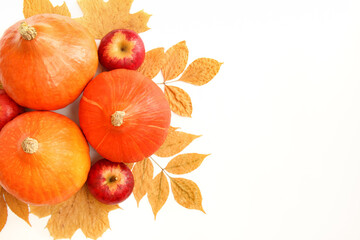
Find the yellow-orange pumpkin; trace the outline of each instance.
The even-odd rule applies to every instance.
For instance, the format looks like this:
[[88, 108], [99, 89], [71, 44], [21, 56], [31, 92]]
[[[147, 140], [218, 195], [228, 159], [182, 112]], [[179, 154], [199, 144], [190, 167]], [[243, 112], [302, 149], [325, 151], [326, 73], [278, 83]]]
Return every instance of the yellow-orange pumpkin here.
[[57, 113], [46, 111], [36, 111], [24, 113], [18, 116], [4, 126], [0, 133], [0, 183], [4, 189], [22, 201], [33, 204], [55, 204], [66, 200], [78, 191], [86, 181], [90, 166], [90, 158], [88, 145], [80, 129], [73, 121], [66, 117]]
[[14, 101], [23, 106], [34, 109], [43, 110], [49, 110], [58, 109], [64, 107], [72, 102], [79, 96], [86, 85], [96, 72], [98, 63], [97, 50], [95, 41], [85, 28], [69, 17], [53, 14], [39, 14], [16, 23], [6, 30], [0, 42], [0, 79], [6, 92]]

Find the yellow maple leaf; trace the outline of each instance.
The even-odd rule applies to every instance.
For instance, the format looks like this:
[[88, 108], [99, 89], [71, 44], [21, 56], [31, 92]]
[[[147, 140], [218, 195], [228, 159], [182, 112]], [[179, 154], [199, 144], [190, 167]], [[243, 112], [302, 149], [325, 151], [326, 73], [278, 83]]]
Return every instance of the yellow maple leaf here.
[[10, 194], [4, 189], [0, 186], [0, 232], [5, 225], [7, 221], [8, 214], [7, 207], [8, 206], [12, 212], [29, 224], [31, 227], [31, 225], [29, 221], [29, 206], [25, 203], [19, 200]]
[[180, 152], [186, 148], [192, 141], [201, 136], [199, 135], [195, 135], [187, 133], [180, 131], [176, 131], [176, 128], [169, 128], [169, 131], [166, 139], [162, 146], [155, 153], [156, 156], [163, 157], [169, 157], [174, 155]]
[[166, 81], [171, 80], [177, 77], [185, 70], [188, 60], [188, 56], [189, 52], [185, 41], [182, 41], [173, 46], [166, 51], [165, 56], [165, 61], [163, 66], [161, 70], [165, 82]]
[[165, 96], [169, 103], [170, 109], [175, 113], [181, 116], [187, 117], [191, 117], [192, 111], [192, 104], [190, 96], [186, 92], [186, 91], [178, 87], [165, 85]]
[[30, 222], [29, 221], [29, 205], [19, 200], [4, 190], [3, 191], [4, 197], [7, 204], [11, 211], [21, 218], [31, 226]]
[[188, 153], [184, 154], [182, 154], [178, 155], [169, 162], [165, 168], [166, 171], [175, 174], [185, 174], [190, 172], [194, 170], [200, 166], [203, 161], [209, 154]]
[[163, 171], [161, 171], [151, 182], [149, 191], [148, 192], [148, 199], [153, 211], [154, 217], [156, 220], [156, 216], [159, 211], [163, 206], [167, 200], [169, 195], [169, 184], [165, 175]]
[[182, 206], [189, 209], [196, 209], [201, 211], [205, 213], [202, 206], [202, 196], [199, 188], [196, 183], [190, 180], [183, 178], [174, 178], [170, 178], [172, 192], [176, 201], [177, 202]]
[[138, 33], [144, 32], [148, 30], [147, 23], [151, 15], [148, 14], [142, 11], [132, 14], [129, 13], [133, 0], [110, 0], [106, 2], [102, 0], [76, 0], [83, 13], [83, 17], [75, 19], [76, 20], [89, 30], [89, 32], [93, 35], [95, 39], [101, 39], [109, 32], [115, 29], [130, 29]]
[[60, 6], [55, 6], [55, 8], [49, 0], [24, 0], [23, 3], [23, 13], [25, 18], [27, 18], [37, 14], [50, 13], [57, 14], [66, 16], [71, 17], [71, 15], [67, 6], [65, 2]]
[[7, 221], [8, 214], [7, 211], [7, 206], [3, 197], [2, 192], [3, 194], [3, 190], [0, 185], [0, 232], [3, 229]]
[[154, 171], [152, 162], [147, 158], [137, 163], [136, 163], [132, 171], [134, 178], [134, 184], [133, 193], [136, 200], [138, 207], [141, 199], [143, 198], [150, 188], [150, 184], [152, 179], [153, 179], [153, 171]]
[[40, 206], [30, 205], [30, 212], [35, 215], [39, 217], [40, 218], [46, 217], [50, 215], [51, 215], [51, 210], [52, 212], [53, 206], [51, 205], [44, 205]]
[[159, 73], [165, 61], [165, 57], [164, 48], [157, 48], [146, 52], [144, 61], [137, 71], [141, 72], [144, 75], [152, 79]]
[[199, 58], [192, 62], [187, 68], [180, 78], [179, 81], [187, 82], [188, 83], [199, 86], [203, 85], [209, 82], [217, 74], [220, 69], [221, 63], [214, 59], [208, 58]]
[[96, 239], [100, 237], [106, 230], [110, 228], [108, 214], [110, 211], [120, 208], [116, 205], [106, 205], [96, 200], [90, 193], [85, 184], [78, 192], [65, 202], [52, 206], [31, 206], [31, 212], [39, 217], [44, 217], [48, 214], [52, 214], [46, 226], [49, 231], [51, 236], [56, 239], [61, 238], [71, 238], [75, 231], [80, 228], [87, 238]]

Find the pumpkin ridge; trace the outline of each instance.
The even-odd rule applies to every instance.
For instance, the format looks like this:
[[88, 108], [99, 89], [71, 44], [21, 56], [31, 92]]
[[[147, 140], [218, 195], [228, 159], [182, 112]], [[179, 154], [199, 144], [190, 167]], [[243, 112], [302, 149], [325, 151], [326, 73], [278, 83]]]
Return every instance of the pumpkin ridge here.
[[103, 110], [103, 108], [100, 104], [95, 101], [88, 98], [84, 96], [82, 99], [86, 102], [95, 106], [102, 110]]
[[[152, 143], [152, 144], [156, 145], [158, 144], [151, 139], [147, 137], [142, 136], [141, 138], [147, 140], [147, 141]], [[145, 154], [144, 153], [144, 155], [145, 155]]]
[[150, 125], [135, 123], [131, 123], [127, 125], [143, 126], [146, 127], [155, 128], [163, 130], [169, 129], [167, 128], [161, 127], [154, 125]]
[[134, 147], [135, 145], [139, 151], [144, 157], [145, 159], [145, 155], [142, 150], [138, 144], [135, 140], [133, 136], [129, 136], [133, 143], [134, 143]]
[[110, 132], [110, 130], [107, 130], [105, 135], [103, 136], [102, 140], [98, 143], [96, 147], [93, 148], [97, 151], [102, 143], [103, 143], [107, 136]]

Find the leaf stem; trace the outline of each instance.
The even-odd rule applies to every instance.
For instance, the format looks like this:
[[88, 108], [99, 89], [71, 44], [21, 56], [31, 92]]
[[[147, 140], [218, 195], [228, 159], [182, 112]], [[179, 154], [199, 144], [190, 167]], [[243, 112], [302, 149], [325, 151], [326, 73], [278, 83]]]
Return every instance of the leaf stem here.
[[171, 178], [164, 168], [162, 168], [150, 155], [149, 159], [155, 163], [162, 171], [163, 172], [170, 178]]
[[179, 79], [175, 79], [177, 80], [170, 80], [166, 81], [164, 80], [163, 82], [157, 83], [155, 84], [161, 85], [163, 85], [161, 84], [165, 85], [169, 83], [173, 83], [179, 81]]
[[169, 83], [173, 83], [179, 81], [179, 79], [174, 79], [176, 80], [168, 80], [163, 82], [163, 84]]

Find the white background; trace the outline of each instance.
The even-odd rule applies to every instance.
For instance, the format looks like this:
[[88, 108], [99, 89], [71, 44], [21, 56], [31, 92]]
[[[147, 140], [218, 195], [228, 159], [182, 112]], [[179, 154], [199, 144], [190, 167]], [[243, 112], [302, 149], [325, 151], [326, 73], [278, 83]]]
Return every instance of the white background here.
[[[213, 81], [201, 87], [178, 83], [174, 84], [185, 89], [191, 95], [194, 108], [193, 117], [189, 119], [174, 116], [172, 125], [182, 127], [183, 131], [204, 135], [192, 143], [184, 152], [212, 153], [205, 160], [200, 168], [184, 177], [195, 180], [202, 192], [204, 208], [207, 214], [194, 210], [187, 210], [176, 203], [171, 195], [155, 221], [146, 198], [142, 200], [138, 209], [133, 196], [121, 205], [125, 210], [113, 211], [110, 216], [112, 230], [107, 231], [101, 239], [105, 240], [120, 239], [181, 239], [302, 240], [358, 240], [360, 236], [360, 150], [360, 2], [356, 0], [270, 0], [235, 1], [193, 0], [134, 0], [132, 13], [142, 9], [153, 15], [149, 22], [150, 31], [140, 34], [148, 50], [157, 47], [167, 48], [185, 39], [190, 52], [189, 62], [199, 57], [209, 57], [224, 62], [219, 73]], [[52, 239], [45, 228], [46, 220], [31, 216], [32, 228], [11, 213], [7, 223], [0, 235], [0, 239]], [[0, 33], [22, 17], [22, 0], [0, 2]], [[66, 0], [74, 18], [82, 14], [74, 0]], [[81, 231], [77, 231], [73, 240], [85, 239]], [[166, 166], [167, 160], [159, 160], [162, 165]], [[52, 3], [63, 3], [59, 0]]]

